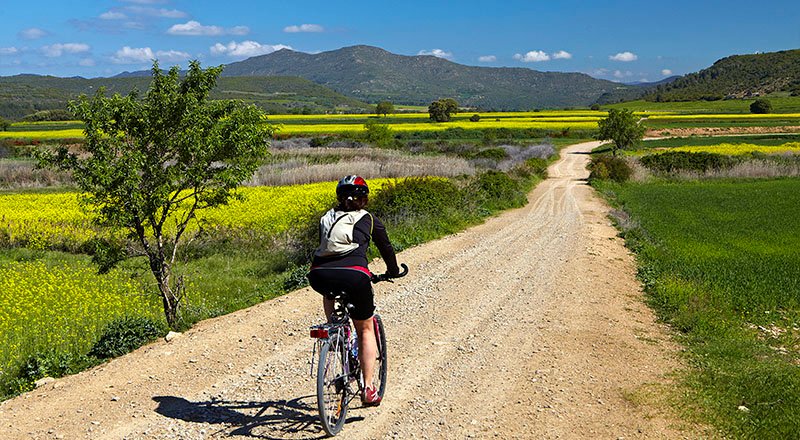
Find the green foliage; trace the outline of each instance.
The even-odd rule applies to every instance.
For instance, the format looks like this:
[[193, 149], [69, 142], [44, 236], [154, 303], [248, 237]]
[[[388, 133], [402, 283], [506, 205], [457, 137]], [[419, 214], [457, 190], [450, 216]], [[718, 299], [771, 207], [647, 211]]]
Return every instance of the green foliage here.
[[369, 209], [382, 219], [395, 222], [407, 217], [424, 216], [441, 211], [458, 204], [462, 197], [458, 189], [450, 180], [433, 178], [412, 177], [396, 181], [385, 185], [377, 195], [370, 200]]
[[376, 106], [375, 110], [375, 114], [380, 115], [382, 114], [384, 117], [391, 113], [395, 112], [394, 106], [391, 102], [387, 101], [380, 101]]
[[612, 180], [616, 182], [626, 182], [631, 176], [633, 171], [625, 159], [621, 157], [612, 156], [605, 154], [593, 156], [588, 168], [590, 172], [589, 180]]
[[430, 117], [430, 119], [436, 122], [446, 122], [450, 121], [452, 115], [458, 113], [458, 104], [453, 98], [444, 98], [433, 102], [429, 105], [428, 110]]
[[127, 353], [166, 334], [166, 329], [163, 323], [146, 317], [138, 316], [126, 316], [115, 320], [109, 323], [102, 332], [100, 337], [90, 350], [89, 355], [102, 359], [117, 357]]
[[472, 122], [479, 122], [480, 120], [480, 115], [478, 114], [474, 114], [468, 119]]
[[370, 143], [379, 147], [388, 147], [392, 145], [394, 140], [394, 135], [393, 131], [388, 124], [382, 124], [374, 120], [369, 120], [364, 124], [365, 130], [365, 140]]
[[640, 158], [640, 163], [652, 171], [658, 173], [667, 174], [678, 171], [684, 171], [705, 172], [711, 170], [715, 170], [728, 169], [741, 161], [735, 157], [712, 153], [694, 152], [669, 151], [664, 153], [647, 155]]
[[11, 122], [1, 117], [0, 118], [0, 131], [7, 131], [11, 126]]
[[41, 110], [23, 117], [22, 120], [26, 122], [56, 121], [68, 121], [74, 119], [71, 113], [65, 109], [53, 109], [51, 110]]
[[[41, 164], [69, 171], [83, 194], [83, 204], [90, 208], [99, 224], [129, 231], [148, 259], [163, 301], [168, 323], [176, 327], [183, 290], [182, 278], [171, 278], [172, 268], [183, 233], [197, 210], [222, 205], [235, 196], [234, 189], [251, 175], [268, 153], [268, 139], [272, 133], [263, 113], [254, 106], [232, 101], [209, 101], [209, 95], [221, 71], [220, 67], [202, 70], [198, 62], [193, 61], [183, 79], [176, 65], [165, 75], [154, 62], [150, 89], [141, 101], [135, 91], [124, 97], [117, 94], [107, 98], [102, 88], [91, 98], [83, 96], [70, 104], [70, 110], [85, 123], [85, 152], [78, 153], [61, 146], [54, 154], [43, 154]], [[168, 236], [165, 227], [168, 223], [176, 229]]]
[[601, 107], [600, 106], [600, 105], [595, 103], [590, 106], [590, 110], [599, 111]]
[[506, 209], [523, 206], [527, 201], [527, 194], [520, 182], [514, 180], [508, 174], [498, 171], [491, 170], [479, 175], [475, 181], [471, 183], [469, 187], [470, 191], [474, 192], [478, 202], [478, 209], [484, 212], [491, 213]]
[[502, 148], [487, 148], [477, 152], [473, 157], [478, 158], [490, 159], [496, 161], [500, 161], [504, 160], [508, 158], [508, 154], [506, 150]]
[[608, 113], [608, 117], [598, 121], [599, 132], [597, 136], [598, 140], [609, 140], [613, 141], [613, 147], [612, 152], [616, 156], [617, 150], [631, 148], [642, 139], [645, 131], [645, 127], [639, 123], [639, 117], [635, 115], [632, 111], [625, 109], [615, 109], [611, 108]]
[[[786, 220], [800, 217], [800, 179], [789, 179], [748, 181], [654, 182], [619, 185], [601, 185], [631, 216], [633, 228], [622, 230], [627, 242], [637, 253], [639, 273], [652, 304], [662, 318], [681, 331], [693, 368], [688, 372], [687, 383], [691, 387], [686, 397], [707, 416], [728, 438], [791, 438], [796, 435], [800, 410], [800, 377], [793, 362], [799, 357], [800, 287], [800, 223]], [[738, 406], [748, 407], [748, 412], [739, 411]]]
[[759, 98], [754, 101], [750, 106], [750, 112], [756, 114], [767, 114], [773, 112], [773, 108], [772, 103], [768, 100], [764, 98]]

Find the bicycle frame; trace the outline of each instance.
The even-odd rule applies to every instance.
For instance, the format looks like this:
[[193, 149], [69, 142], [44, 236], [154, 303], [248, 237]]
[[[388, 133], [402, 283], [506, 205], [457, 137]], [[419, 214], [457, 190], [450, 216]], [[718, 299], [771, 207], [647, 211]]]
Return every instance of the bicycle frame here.
[[327, 343], [333, 346], [332, 352], [338, 352], [340, 348], [338, 344], [345, 343], [344, 351], [348, 354], [343, 360], [345, 383], [348, 388], [348, 393], [347, 404], [358, 394], [349, 388], [350, 383], [355, 380], [358, 382], [358, 393], [362, 391], [364, 386], [360, 371], [360, 366], [357, 359], [349, 355], [353, 350], [353, 346], [358, 344], [357, 340], [354, 336], [354, 330], [350, 323], [350, 317], [345, 304], [341, 301], [337, 300], [332, 318], [332, 322], [315, 325], [309, 328], [311, 337], [316, 339], [313, 346], [312, 353], [311, 369], [310, 373], [313, 378], [314, 374], [314, 369], [316, 354], [321, 345]]

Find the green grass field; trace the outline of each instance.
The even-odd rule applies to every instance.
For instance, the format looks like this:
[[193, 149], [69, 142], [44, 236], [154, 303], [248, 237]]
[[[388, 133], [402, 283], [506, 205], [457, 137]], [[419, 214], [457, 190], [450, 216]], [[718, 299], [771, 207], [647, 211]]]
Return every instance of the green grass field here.
[[646, 287], [650, 301], [661, 317], [677, 329], [688, 349], [690, 363], [688, 405], [732, 438], [794, 438], [800, 430], [800, 262], [800, 185], [800, 178], [752, 181], [658, 182], [599, 185], [601, 190], [631, 215], [631, 220], [622, 225], [627, 244], [637, 253], [640, 277]]
[[[602, 106], [602, 109], [615, 108], [624, 108], [635, 111], [648, 112], [671, 112], [692, 114], [713, 113], [750, 113], [749, 107], [756, 99], [735, 99], [729, 100], [707, 101], [669, 102], [632, 101]], [[772, 103], [774, 113], [800, 113], [800, 97], [793, 97], [782, 95], [765, 97]]]

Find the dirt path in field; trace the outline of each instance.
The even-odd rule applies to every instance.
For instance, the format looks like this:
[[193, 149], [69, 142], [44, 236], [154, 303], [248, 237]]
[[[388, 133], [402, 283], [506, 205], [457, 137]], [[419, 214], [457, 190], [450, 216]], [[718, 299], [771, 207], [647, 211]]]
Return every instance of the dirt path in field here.
[[[394, 285], [384, 283], [377, 287], [377, 302], [387, 328], [390, 364], [387, 397], [379, 408], [352, 408], [341, 438], [459, 439], [464, 438], [691, 438], [660, 396], [670, 385], [669, 374], [680, 367], [676, 347], [642, 301], [632, 259], [606, 218], [608, 209], [585, 183], [587, 154], [598, 143], [585, 143], [563, 149], [561, 160], [549, 168], [551, 177], [535, 189], [526, 208], [510, 211], [466, 231], [401, 253], [398, 259], [411, 267], [411, 274]], [[207, 438], [308, 439], [324, 437], [316, 417], [313, 379], [309, 375], [311, 344], [306, 328], [320, 320], [320, 298], [306, 288], [245, 310], [204, 322], [172, 342], [157, 342], [92, 370], [57, 381], [0, 405], [0, 438], [75, 439], [203, 439]]]

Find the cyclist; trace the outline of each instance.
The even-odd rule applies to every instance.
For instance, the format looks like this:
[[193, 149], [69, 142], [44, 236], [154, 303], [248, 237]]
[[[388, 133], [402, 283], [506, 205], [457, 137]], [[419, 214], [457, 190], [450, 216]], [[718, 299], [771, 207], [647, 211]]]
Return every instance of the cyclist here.
[[320, 245], [315, 252], [308, 278], [313, 289], [323, 295], [323, 308], [329, 323], [334, 309], [334, 301], [329, 295], [344, 291], [355, 308], [350, 314], [357, 333], [359, 349], [358, 354], [365, 384], [362, 402], [369, 406], [380, 405], [381, 398], [372, 384], [377, 347], [372, 317], [375, 309], [371, 281], [372, 275], [367, 266], [367, 251], [370, 241], [374, 241], [386, 265], [389, 277], [400, 274], [394, 250], [390, 242], [384, 224], [365, 209], [368, 202], [369, 189], [365, 179], [350, 174], [339, 181], [336, 190], [338, 205], [326, 213], [320, 220]]

